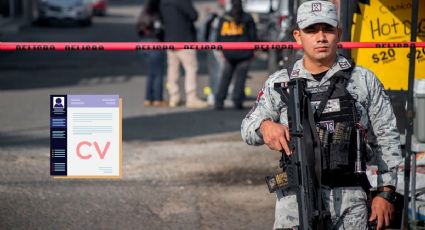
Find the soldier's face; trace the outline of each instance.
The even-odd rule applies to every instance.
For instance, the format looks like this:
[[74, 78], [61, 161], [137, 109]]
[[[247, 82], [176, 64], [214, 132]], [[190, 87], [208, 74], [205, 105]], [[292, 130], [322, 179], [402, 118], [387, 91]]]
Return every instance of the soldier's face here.
[[298, 44], [302, 45], [303, 47], [305, 57], [313, 61], [324, 62], [332, 62], [335, 60], [337, 47], [337, 42], [339, 42], [341, 34], [341, 30], [340, 29], [324, 23], [317, 23], [319, 24], [314, 24], [301, 30], [295, 30], [293, 34]]

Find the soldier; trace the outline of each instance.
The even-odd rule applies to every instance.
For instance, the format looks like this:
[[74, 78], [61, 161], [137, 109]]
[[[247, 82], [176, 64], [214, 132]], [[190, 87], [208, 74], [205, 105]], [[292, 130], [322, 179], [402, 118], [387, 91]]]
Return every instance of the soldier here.
[[[380, 193], [372, 200], [370, 217], [368, 214], [368, 187], [360, 184], [353, 176], [354, 168], [351, 148], [344, 151], [338, 148], [329, 155], [331, 160], [321, 167], [327, 169], [326, 173], [322, 173], [322, 195], [324, 206], [331, 214], [328, 229], [367, 229], [368, 221], [376, 221], [378, 229], [382, 229], [390, 224], [394, 211], [394, 195], [397, 182], [397, 169], [402, 160], [399, 135], [396, 125], [396, 119], [388, 97], [384, 91], [384, 87], [372, 71], [360, 66], [356, 66], [344, 57], [337, 54], [337, 43], [341, 36], [341, 31], [335, 5], [327, 1], [306, 1], [298, 8], [297, 21], [298, 28], [294, 30], [293, 34], [297, 43], [303, 46], [304, 56], [295, 63], [289, 76], [286, 69], [278, 71], [270, 76], [257, 96], [257, 102], [242, 122], [241, 133], [245, 142], [251, 145], [259, 145], [266, 144], [271, 150], [284, 151], [287, 155], [291, 154], [288, 144], [290, 138], [288, 128], [287, 106], [281, 99], [279, 93], [272, 88], [277, 84], [283, 85], [295, 78], [302, 78], [306, 80], [306, 90], [311, 98], [312, 104], [317, 110], [317, 104], [313, 103], [321, 98], [328, 89], [336, 73], [342, 71], [349, 71], [347, 82], [342, 88], [345, 95], [328, 100], [320, 118], [316, 117], [315, 122], [320, 128], [324, 125], [329, 132], [336, 132], [336, 121], [329, 117], [339, 117], [341, 121], [355, 120], [357, 125], [373, 134], [376, 140], [374, 151], [367, 151], [366, 159], [370, 165], [378, 165], [378, 177], [377, 184], [372, 185]], [[281, 229], [290, 228], [299, 225], [297, 203], [295, 193], [278, 190], [277, 195], [274, 229]], [[355, 113], [350, 116], [341, 113], [342, 104], [350, 102]], [[354, 130], [355, 126], [344, 130]], [[347, 162], [339, 161], [345, 157]]]

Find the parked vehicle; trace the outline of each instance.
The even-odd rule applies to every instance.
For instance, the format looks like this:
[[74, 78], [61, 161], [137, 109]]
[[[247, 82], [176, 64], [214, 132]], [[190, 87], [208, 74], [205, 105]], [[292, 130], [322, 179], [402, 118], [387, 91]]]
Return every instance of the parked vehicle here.
[[91, 25], [92, 21], [92, 13], [93, 9], [91, 0], [40, 0], [38, 4], [38, 21], [43, 24], [48, 23], [52, 20], [70, 20], [78, 22], [81, 26], [87, 26]]

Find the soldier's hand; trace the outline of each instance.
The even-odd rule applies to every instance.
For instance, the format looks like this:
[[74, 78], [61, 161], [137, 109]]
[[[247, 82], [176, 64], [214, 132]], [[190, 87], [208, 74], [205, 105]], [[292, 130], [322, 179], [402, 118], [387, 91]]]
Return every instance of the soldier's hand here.
[[266, 120], [261, 123], [260, 130], [261, 134], [263, 135], [263, 139], [265, 143], [269, 148], [273, 150], [280, 151], [284, 150], [287, 155], [291, 154], [290, 150], [288, 146], [288, 142], [290, 138], [289, 130], [288, 127], [283, 125], [279, 123], [276, 123], [270, 120]]
[[394, 213], [394, 205], [392, 204], [382, 197], [377, 196], [373, 199], [371, 209], [372, 212], [369, 221], [373, 221], [377, 219], [377, 229], [379, 230], [389, 226], [393, 217]]

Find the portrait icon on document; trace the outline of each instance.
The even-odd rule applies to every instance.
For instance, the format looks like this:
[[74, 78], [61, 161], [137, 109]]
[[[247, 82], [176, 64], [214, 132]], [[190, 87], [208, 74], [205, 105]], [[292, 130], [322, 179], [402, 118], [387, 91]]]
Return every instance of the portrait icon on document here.
[[65, 102], [64, 97], [53, 97], [53, 108], [64, 108], [65, 106]]

